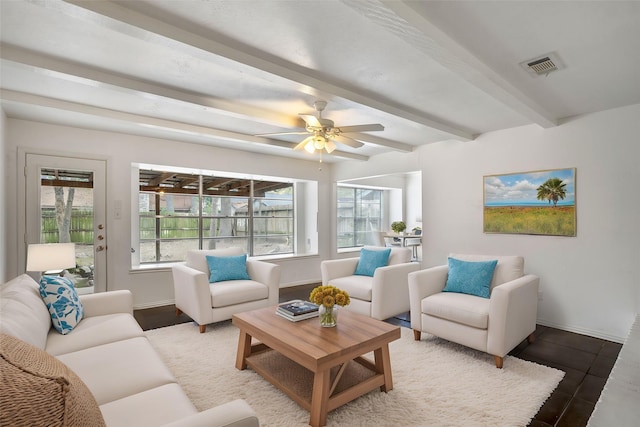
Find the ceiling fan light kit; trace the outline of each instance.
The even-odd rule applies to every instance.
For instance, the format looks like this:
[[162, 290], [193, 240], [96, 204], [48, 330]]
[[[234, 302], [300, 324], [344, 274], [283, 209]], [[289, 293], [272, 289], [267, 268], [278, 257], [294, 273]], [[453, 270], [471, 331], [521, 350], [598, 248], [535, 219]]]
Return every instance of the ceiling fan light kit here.
[[[314, 107], [317, 112], [317, 116], [299, 113], [299, 115], [306, 123], [305, 129], [307, 133], [311, 134], [294, 147], [294, 150], [304, 150], [312, 154], [316, 151], [331, 153], [337, 148], [336, 142], [355, 148], [363, 147], [363, 143], [352, 138], [343, 135], [347, 133], [377, 131], [383, 131], [385, 127], [380, 124], [369, 124], [339, 127], [335, 127], [334, 121], [322, 117], [322, 113], [326, 107], [327, 103], [326, 101], [319, 100], [314, 102]], [[285, 135], [290, 135], [301, 134], [301, 132], [284, 132], [280, 133], [263, 134], [258, 136]]]
[[324, 150], [328, 153], [330, 153], [334, 151], [336, 147], [336, 144], [322, 135], [316, 135], [310, 139], [308, 138], [303, 141], [305, 151], [306, 151], [312, 154], [317, 150], [321, 151]]

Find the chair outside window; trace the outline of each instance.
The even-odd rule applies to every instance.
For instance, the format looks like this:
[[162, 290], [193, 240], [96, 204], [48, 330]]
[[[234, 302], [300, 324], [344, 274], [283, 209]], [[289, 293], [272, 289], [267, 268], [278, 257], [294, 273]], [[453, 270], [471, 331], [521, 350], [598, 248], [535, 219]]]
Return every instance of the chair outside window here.
[[412, 261], [418, 261], [418, 247], [422, 245], [422, 230], [414, 230], [413, 236], [405, 237], [404, 244], [407, 248], [408, 247], [412, 248]]

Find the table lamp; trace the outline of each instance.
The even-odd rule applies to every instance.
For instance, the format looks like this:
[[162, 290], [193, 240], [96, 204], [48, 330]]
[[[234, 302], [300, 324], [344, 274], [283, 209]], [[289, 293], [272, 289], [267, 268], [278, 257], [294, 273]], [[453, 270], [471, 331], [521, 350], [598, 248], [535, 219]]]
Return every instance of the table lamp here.
[[40, 272], [41, 274], [52, 273], [58, 273], [69, 267], [76, 267], [75, 243], [51, 243], [47, 244], [32, 244], [28, 245], [27, 260], [26, 271]]

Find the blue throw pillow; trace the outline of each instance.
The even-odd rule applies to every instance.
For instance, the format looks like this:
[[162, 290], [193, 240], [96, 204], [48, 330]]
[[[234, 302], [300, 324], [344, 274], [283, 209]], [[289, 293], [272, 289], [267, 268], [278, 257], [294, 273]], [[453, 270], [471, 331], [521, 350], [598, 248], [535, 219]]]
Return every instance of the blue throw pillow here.
[[362, 248], [356, 271], [355, 271], [354, 275], [373, 276], [376, 268], [387, 266], [391, 250], [391, 248], [380, 250], [369, 250]]
[[39, 292], [48, 309], [52, 319], [52, 323], [55, 329], [60, 333], [65, 335], [72, 331], [84, 316], [84, 309], [73, 284], [71, 280], [67, 278], [59, 276], [43, 276], [40, 280]]
[[239, 256], [232, 256], [220, 257], [207, 255], [206, 257], [210, 272], [209, 282], [212, 283], [230, 280], [250, 280], [246, 265], [247, 254], [244, 254]]
[[446, 285], [442, 292], [453, 292], [469, 294], [485, 298], [490, 298], [490, 285], [497, 262], [497, 260], [484, 261], [474, 262], [461, 260], [449, 257], [448, 260], [449, 270]]

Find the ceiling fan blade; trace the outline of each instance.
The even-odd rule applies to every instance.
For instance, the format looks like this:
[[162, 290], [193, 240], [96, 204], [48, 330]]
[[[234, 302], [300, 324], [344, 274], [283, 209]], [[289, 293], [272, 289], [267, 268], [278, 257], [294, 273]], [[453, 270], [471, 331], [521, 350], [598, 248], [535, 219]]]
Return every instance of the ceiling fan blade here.
[[309, 133], [305, 131], [297, 131], [295, 132], [284, 132], [274, 133], [256, 134], [252, 136], [269, 136], [288, 135], [304, 135]]
[[351, 138], [343, 136], [333, 136], [329, 138], [331, 139], [342, 144], [349, 146], [353, 148], [358, 148], [363, 146], [364, 144]]
[[343, 133], [359, 132], [376, 131], [384, 131], [384, 126], [380, 124], [366, 124], [364, 125], [358, 125], [350, 126], [336, 127]]
[[293, 150], [299, 150], [303, 149], [308, 142], [314, 138], [314, 136], [313, 135], [306, 138], [293, 148], [295, 149]]
[[331, 153], [336, 149], [336, 145], [333, 141], [329, 140], [327, 140], [325, 144], [325, 151], [326, 149], [327, 153]]
[[306, 122], [308, 126], [315, 127], [322, 127], [322, 125], [319, 121], [318, 118], [312, 115], [303, 114], [299, 114], [302, 119]]

